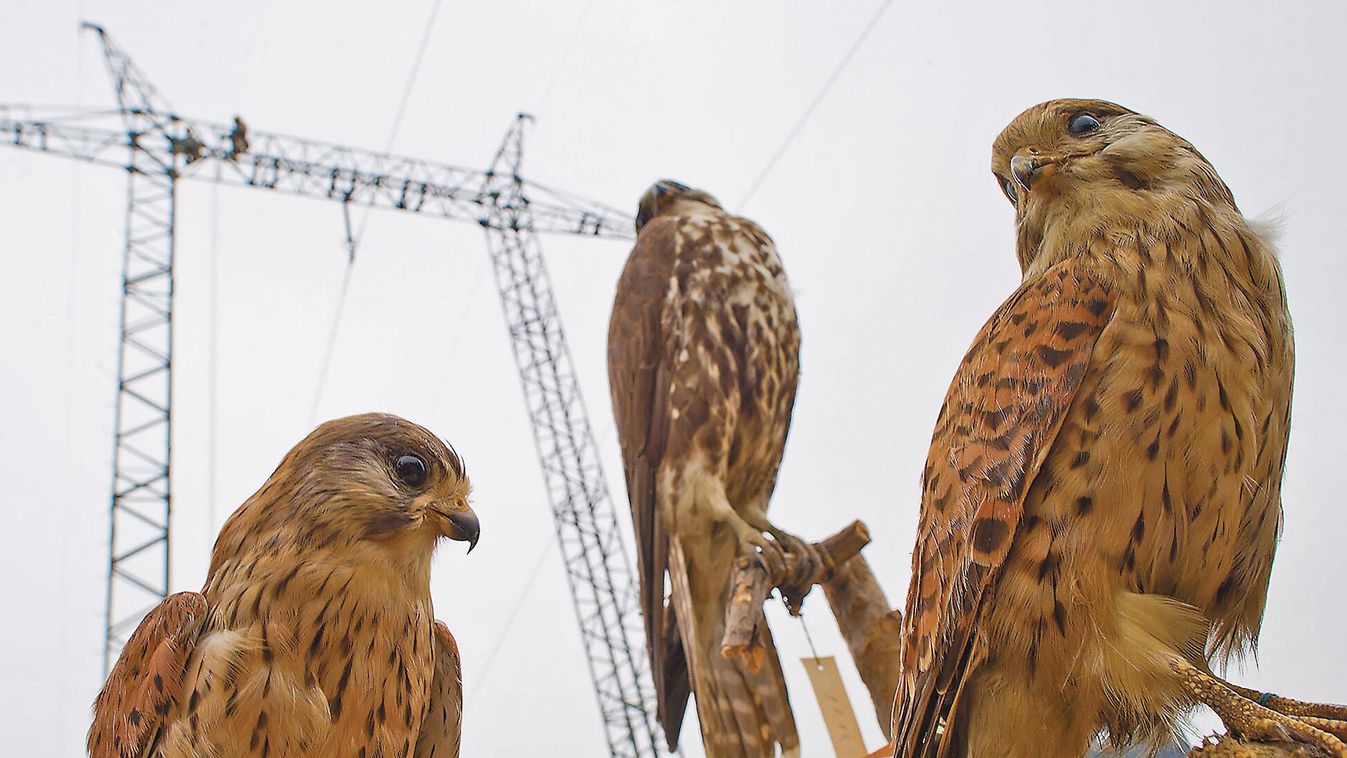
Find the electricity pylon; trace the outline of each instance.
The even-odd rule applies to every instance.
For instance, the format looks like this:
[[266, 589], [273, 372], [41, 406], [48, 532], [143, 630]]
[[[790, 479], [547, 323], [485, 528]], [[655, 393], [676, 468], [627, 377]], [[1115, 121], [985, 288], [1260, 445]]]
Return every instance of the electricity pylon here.
[[107, 595], [105, 670], [143, 617], [170, 588], [173, 294], [176, 184], [181, 179], [195, 179], [339, 201], [347, 212], [351, 204], [431, 215], [478, 224], [486, 231], [487, 243], [610, 752], [614, 756], [656, 756], [661, 743], [634, 582], [542, 254], [539, 232], [632, 239], [632, 220], [620, 211], [524, 180], [520, 174], [525, 114], [518, 115], [489, 169], [482, 171], [299, 138], [249, 132], [241, 120], [224, 126], [177, 115], [125, 53], [96, 25], [84, 24], [98, 36], [116, 91], [120, 129], [79, 123], [96, 114], [72, 110], [46, 115], [21, 107], [0, 105], [0, 142], [126, 170], [128, 184]]

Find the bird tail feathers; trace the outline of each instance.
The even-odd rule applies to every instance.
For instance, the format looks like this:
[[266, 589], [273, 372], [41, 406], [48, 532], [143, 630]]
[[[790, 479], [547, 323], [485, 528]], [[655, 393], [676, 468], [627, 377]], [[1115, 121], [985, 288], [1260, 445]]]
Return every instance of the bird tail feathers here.
[[[744, 666], [719, 654], [720, 640], [724, 630], [723, 603], [715, 605], [721, 614], [697, 613], [693, 601], [692, 582], [680, 540], [674, 536], [671, 542], [668, 568], [671, 580], [672, 596], [687, 657], [705, 749], [709, 758], [772, 758], [779, 748], [787, 756], [797, 753], [799, 743], [779, 658], [769, 630], [764, 629], [763, 643], [766, 649], [763, 665], [756, 673], [749, 672]], [[729, 576], [727, 571], [724, 576], [713, 578], [722, 588], [727, 586]]]

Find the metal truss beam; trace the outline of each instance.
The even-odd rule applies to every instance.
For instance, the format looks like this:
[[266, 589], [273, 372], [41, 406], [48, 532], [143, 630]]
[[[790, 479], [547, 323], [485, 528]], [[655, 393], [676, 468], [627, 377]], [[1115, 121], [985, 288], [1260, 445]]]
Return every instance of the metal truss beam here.
[[[239, 153], [235, 126], [151, 114], [152, 129], [134, 135], [138, 147], [166, 167], [181, 157], [178, 171], [181, 177], [230, 185], [268, 189], [287, 194], [330, 199], [375, 208], [433, 215], [466, 222], [480, 222], [482, 207], [490, 201], [482, 193], [489, 180], [485, 171], [264, 132], [247, 132], [247, 148]], [[54, 113], [0, 104], [0, 143], [35, 151], [56, 153], [102, 165], [124, 168], [124, 148], [129, 135], [123, 129], [77, 123], [80, 113]], [[622, 212], [534, 182], [522, 181], [535, 232], [583, 235], [615, 239], [633, 239], [629, 218]], [[143, 115], [131, 108], [129, 116]]]
[[141, 144], [147, 134], [171, 134], [174, 124], [156, 114], [163, 101], [126, 56], [96, 27], [92, 27], [99, 35], [116, 90], [123, 130], [118, 145], [109, 135], [103, 139], [103, 149], [128, 148], [127, 171], [126, 237], [123, 252], [122, 290], [109, 535], [109, 568], [106, 592], [104, 668], [106, 672], [145, 613], [166, 596], [170, 586], [171, 489], [171, 436], [175, 211], [177, 156], [146, 151]]
[[610, 752], [614, 756], [658, 756], [661, 731], [655, 720], [655, 698], [647, 669], [636, 587], [561, 324], [555, 298], [534, 227], [534, 210], [520, 178], [523, 128], [529, 117], [520, 113], [489, 170], [483, 190], [488, 202], [482, 223], [487, 229], [488, 248], [557, 531], [558, 539]]

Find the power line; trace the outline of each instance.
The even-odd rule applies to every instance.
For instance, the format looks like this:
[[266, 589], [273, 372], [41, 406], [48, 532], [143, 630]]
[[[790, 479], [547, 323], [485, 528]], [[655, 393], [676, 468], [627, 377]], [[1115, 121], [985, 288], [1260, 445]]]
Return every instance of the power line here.
[[314, 392], [309, 423], [310, 427], [316, 426], [322, 397], [331, 364], [353, 270], [354, 260], [350, 259], [345, 268], [321, 365], [316, 388]]
[[212, 187], [210, 222], [210, 269], [208, 357], [208, 408], [207, 497], [209, 518], [207, 544], [213, 540], [218, 522], [217, 495], [219, 365], [219, 268], [220, 259], [219, 248], [220, 231], [219, 220], [220, 191], [218, 183]]
[[740, 210], [748, 203], [780, 159], [791, 145], [815, 110], [841, 76], [856, 54], [892, 4], [894, 0], [884, 0], [881, 4], [815, 96], [806, 108], [778, 148], [752, 183], [739, 205]]
[[391, 149], [398, 134], [427, 49], [443, 0], [435, 0], [429, 17], [425, 25], [415, 58], [405, 86], [389, 137], [385, 146], [385, 152]]
[[581, 12], [578, 20], [565, 45], [557, 63], [553, 69], [553, 74], [541, 102], [534, 112], [538, 114], [543, 113], [550, 102], [556, 87], [562, 76], [578, 38], [585, 27], [591, 10], [594, 4], [594, 0], [588, 0]]
[[[452, 361], [455, 357], [478, 298], [478, 294], [489, 278], [487, 268], [488, 261], [484, 258], [479, 258], [474, 272], [471, 277], [472, 284], [467, 297], [462, 299], [460, 310], [451, 323], [455, 325], [454, 330], [443, 353]], [[428, 418], [437, 419], [443, 401], [450, 394], [439, 390], [432, 399]]]
[[[389, 135], [384, 146], [384, 152], [388, 153], [392, 148], [400, 131], [409, 102], [422, 65], [443, 0], [435, 0], [425, 25], [411, 69], [408, 75]], [[359, 230], [354, 236], [352, 247], [352, 257], [364, 235], [368, 221], [373, 209], [367, 208], [361, 220]]]
[[[68, 398], [75, 397], [73, 383], [76, 375], [79, 314], [78, 281], [82, 222], [81, 213], [82, 207], [83, 167], [81, 162], [73, 166], [71, 194], [71, 244], [68, 260], [66, 315], [67, 321], [65, 330], [66, 348], [65, 385]], [[70, 599], [69, 584], [69, 564], [70, 529], [60, 529], [60, 567], [58, 571], [58, 587], [61, 597]], [[69, 656], [61, 656], [57, 703], [61, 713], [68, 713], [66, 706], [69, 696]], [[75, 436], [73, 401], [69, 399], [63, 405], [64, 446], [67, 454], [72, 456]], [[84, 46], [76, 40], [76, 110], [82, 110], [84, 105], [83, 87], [85, 65]], [[72, 524], [74, 477], [63, 477], [62, 524]], [[74, 625], [68, 618], [69, 602], [63, 606], [63, 617], [61, 627], [61, 648], [69, 650], [70, 631]], [[79, 14], [83, 18], [84, 2], [79, 0]]]
[[[341, 322], [355, 260], [355, 254], [364, 235], [372, 208], [366, 209], [357, 232], [353, 235], [351, 231], [348, 202], [343, 208], [348, 259], [337, 301], [314, 395], [310, 418], [310, 426], [316, 425], [322, 395], [326, 382]], [[410, 98], [424, 58], [434, 26], [444, 0], [435, 0], [426, 24], [394, 118], [393, 124], [384, 148], [384, 154], [390, 151], [400, 130]]]
[[486, 659], [478, 676], [477, 683], [464, 699], [464, 707], [465, 711], [473, 700], [473, 696], [481, 691], [487, 680], [489, 673], [496, 658], [536, 580], [540, 574], [540, 571], [556, 544], [549, 535], [545, 545], [539, 554], [528, 578], [518, 594], [513, 606], [500, 631], [495, 638], [495, 643]]

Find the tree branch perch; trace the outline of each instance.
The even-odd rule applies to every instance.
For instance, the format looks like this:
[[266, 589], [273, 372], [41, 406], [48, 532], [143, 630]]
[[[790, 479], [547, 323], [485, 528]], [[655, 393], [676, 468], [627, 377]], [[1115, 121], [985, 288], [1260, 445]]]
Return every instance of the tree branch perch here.
[[799, 557], [787, 553], [784, 563], [775, 576], [756, 549], [739, 556], [730, 580], [731, 596], [726, 611], [725, 632], [722, 639], [721, 654], [728, 659], [737, 660], [753, 673], [760, 669], [765, 653], [762, 631], [764, 625], [763, 604], [773, 587], [780, 589], [792, 614], [799, 615], [803, 600], [813, 585], [825, 583], [834, 576], [839, 566], [858, 554], [870, 540], [868, 528], [858, 519], [839, 532], [813, 545], [824, 561], [801, 586], [792, 586], [786, 583], [799, 569]]

